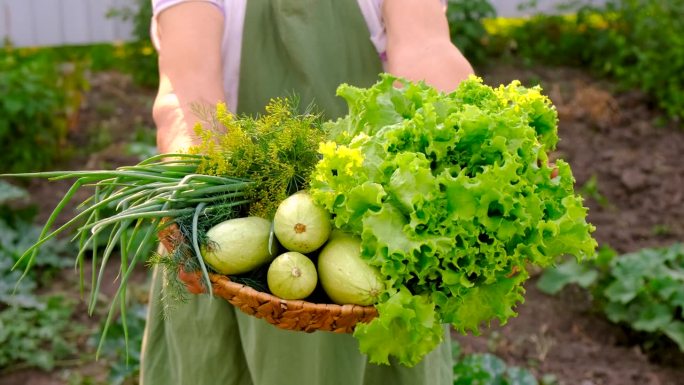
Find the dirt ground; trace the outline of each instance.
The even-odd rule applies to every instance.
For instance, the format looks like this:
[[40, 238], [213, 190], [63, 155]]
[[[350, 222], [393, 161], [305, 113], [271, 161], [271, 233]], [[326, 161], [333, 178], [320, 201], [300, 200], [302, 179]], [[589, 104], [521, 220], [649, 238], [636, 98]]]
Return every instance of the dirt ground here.
[[[643, 247], [668, 245], [684, 238], [684, 169], [677, 163], [684, 148], [684, 130], [671, 123], [663, 123], [646, 96], [634, 91], [621, 92], [608, 82], [595, 80], [584, 72], [568, 69], [500, 65], [493, 69], [484, 69], [481, 73], [487, 83], [494, 85], [520, 79], [526, 84], [541, 83], [559, 110], [561, 140], [555, 157], [565, 159], [571, 164], [579, 189], [594, 177], [596, 182], [594, 198], [588, 198], [586, 203], [590, 209], [589, 219], [597, 228], [595, 235], [600, 244], [610, 246], [621, 252], [635, 251]], [[510, 364], [528, 367], [538, 374], [553, 374], [563, 385], [684, 385], [684, 355], [675, 349], [666, 349], [647, 355], [621, 327], [611, 324], [592, 311], [589, 297], [579, 289], [571, 288], [554, 297], [543, 294], [536, 289], [534, 277], [527, 285], [526, 302], [518, 307], [519, 316], [503, 327], [494, 327], [479, 337], [456, 336], [467, 352], [494, 352]], [[105, 130], [110, 132], [103, 142], [113, 143], [86, 155], [81, 155], [65, 166], [82, 168], [110, 167], [135, 161], [131, 156], [123, 155], [123, 142], [130, 139], [131, 127], [153, 127], [150, 111], [154, 91], [138, 89], [124, 76], [112, 72], [94, 76], [80, 117], [81, 125], [72, 134], [72, 144], [84, 147]], [[84, 371], [102, 379], [102, 368], [92, 363], [81, 366], [68, 366], [52, 373], [26, 370], [0, 375], [0, 384], [63, 385], [67, 371]], [[68, 187], [67, 183], [48, 183], [34, 180], [29, 187], [35, 202], [40, 208], [42, 221]], [[146, 275], [143, 270], [134, 279], [139, 283], [145, 283]]]

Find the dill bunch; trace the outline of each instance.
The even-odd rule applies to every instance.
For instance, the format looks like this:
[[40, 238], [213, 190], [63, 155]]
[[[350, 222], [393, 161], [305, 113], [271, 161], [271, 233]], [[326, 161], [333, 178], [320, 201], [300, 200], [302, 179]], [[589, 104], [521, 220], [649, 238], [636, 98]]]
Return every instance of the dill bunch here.
[[198, 168], [199, 173], [218, 176], [223, 175], [246, 179], [253, 183], [245, 191], [246, 197], [250, 202], [247, 214], [271, 219], [279, 203], [291, 194], [308, 187], [310, 175], [319, 159], [318, 150], [319, 143], [326, 138], [320, 114], [312, 113], [312, 106], [307, 107], [303, 113], [298, 112], [298, 101], [294, 98], [275, 98], [266, 107], [266, 113], [257, 117], [245, 116], [237, 117], [228, 111], [225, 104], [219, 103], [211, 119], [195, 127], [195, 132], [200, 140], [199, 144], [190, 148], [190, 154], [202, 154], [204, 157]]
[[188, 298], [188, 292], [184, 284], [180, 279], [178, 274], [180, 267], [187, 271], [200, 271], [200, 266], [189, 244], [185, 243], [177, 243], [171, 253], [165, 254], [155, 252], [148, 258], [147, 265], [152, 266], [156, 265], [161, 266], [165, 279], [163, 280], [164, 288], [163, 292], [164, 300], [163, 315], [167, 316], [178, 304], [187, 302]]

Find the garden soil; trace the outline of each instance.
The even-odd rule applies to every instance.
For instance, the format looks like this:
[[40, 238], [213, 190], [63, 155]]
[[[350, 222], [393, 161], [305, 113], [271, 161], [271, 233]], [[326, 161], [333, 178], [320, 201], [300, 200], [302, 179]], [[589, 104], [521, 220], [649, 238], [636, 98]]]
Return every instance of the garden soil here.
[[[600, 81], [579, 70], [508, 64], [482, 69], [480, 73], [488, 84], [497, 85], [518, 78], [526, 85], [541, 84], [558, 109], [560, 120], [558, 149], [553, 156], [567, 160], [571, 164], [577, 183], [577, 189], [586, 192], [590, 220], [597, 228], [595, 235], [600, 245], [609, 245], [621, 253], [636, 251], [644, 247], [666, 246], [684, 239], [684, 170], [679, 161], [684, 148], [684, 130], [675, 123], [664, 120], [646, 96], [636, 91], [621, 91], [608, 81]], [[639, 345], [639, 339], [621, 327], [610, 323], [593, 310], [587, 292], [571, 286], [556, 296], [547, 296], [535, 288], [537, 273], [527, 284], [526, 302], [517, 307], [519, 316], [503, 327], [494, 325], [479, 337], [455, 335], [465, 352], [493, 352], [510, 364], [529, 368], [538, 376], [553, 375], [563, 385], [684, 385], [684, 356], [671, 343], [648, 349]], [[136, 158], [126, 155], [124, 149], [135, 127], [151, 129], [153, 125], [150, 114], [154, 91], [135, 87], [126, 76], [115, 73], [94, 74], [79, 120], [69, 139], [75, 148], [99, 147], [85, 153], [79, 153], [60, 168], [108, 168], [135, 162]], [[68, 372], [78, 372], [104, 381], [103, 367], [85, 361], [78, 365], [67, 365], [50, 373], [27, 369], [0, 374], [0, 384], [65, 385]], [[49, 183], [34, 180], [29, 186], [33, 201], [40, 209], [39, 222], [43, 222], [68, 187], [68, 183]], [[74, 281], [73, 270], [68, 270], [57, 286], [67, 289]], [[147, 275], [143, 267], [133, 280], [140, 285], [145, 285]], [[78, 322], [98, 323], [79, 315]], [[76, 296], [78, 286], [72, 286]]]

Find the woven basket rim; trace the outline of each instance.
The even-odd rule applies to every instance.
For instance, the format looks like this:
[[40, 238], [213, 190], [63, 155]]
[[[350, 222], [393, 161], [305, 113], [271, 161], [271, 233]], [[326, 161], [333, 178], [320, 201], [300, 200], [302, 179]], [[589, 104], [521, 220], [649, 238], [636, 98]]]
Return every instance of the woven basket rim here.
[[247, 285], [235, 282], [225, 275], [209, 273], [210, 280], [215, 286], [220, 285], [235, 291], [239, 291], [243, 295], [257, 298], [263, 301], [277, 302], [291, 310], [300, 309], [308, 311], [324, 311], [342, 314], [347, 313], [356, 313], [361, 315], [371, 308], [373, 312], [377, 312], [374, 306], [366, 306], [351, 304], [346, 304], [342, 305], [331, 303], [316, 303], [303, 300], [290, 300], [281, 298], [269, 293], [259, 291]]

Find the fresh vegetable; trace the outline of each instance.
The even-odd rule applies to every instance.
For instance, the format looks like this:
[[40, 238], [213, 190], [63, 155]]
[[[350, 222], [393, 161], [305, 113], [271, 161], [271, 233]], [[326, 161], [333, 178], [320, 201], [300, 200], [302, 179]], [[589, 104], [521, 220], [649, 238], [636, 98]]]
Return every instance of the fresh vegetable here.
[[[121, 167], [115, 170], [57, 171], [37, 173], [5, 175], [19, 177], [40, 177], [54, 180], [77, 179], [49, 217], [37, 241], [20, 257], [15, 266], [25, 266], [24, 276], [30, 271], [40, 247], [51, 239], [71, 228], [76, 228], [74, 240], [78, 240], [79, 252], [75, 259], [80, 274], [81, 290], [84, 285], [85, 275], [84, 262], [86, 253], [92, 250], [92, 275], [90, 279], [91, 290], [88, 310], [91, 315], [95, 308], [107, 263], [116, 246], [120, 246], [120, 273], [119, 286], [112, 299], [102, 336], [104, 337], [119, 305], [123, 324], [126, 331], [126, 292], [127, 280], [137, 264], [148, 256], [142, 254], [156, 244], [156, 233], [174, 221], [161, 222], [163, 218], [191, 217], [196, 228], [198, 216], [215, 220], [236, 215], [240, 207], [248, 202], [244, 197], [244, 191], [251, 183], [239, 179], [199, 174], [195, 173], [203, 157], [197, 155], [179, 154], [165, 154], [152, 157], [134, 166]], [[58, 216], [79, 190], [87, 187], [94, 187], [94, 194], [81, 203], [82, 211], [57, 229], [51, 229]], [[201, 259], [198, 260], [208, 283], [208, 275]], [[196, 235], [190, 242], [197, 246]], [[103, 337], [97, 350], [102, 349]], [[106, 242], [100, 242], [106, 236]]]
[[314, 263], [306, 256], [298, 252], [291, 251], [280, 255], [273, 260], [270, 265], [267, 274], [267, 280], [269, 289], [272, 293], [280, 298], [287, 299], [302, 299], [308, 297], [315, 289], [318, 279], [316, 269]]
[[354, 304], [368, 306], [376, 303], [380, 294], [385, 291], [384, 280], [377, 268], [371, 266], [361, 258], [361, 240], [354, 236], [335, 231], [330, 240], [319, 253], [318, 262], [318, 270], [322, 287], [331, 299], [338, 304]]
[[207, 242], [202, 247], [201, 252], [205, 262], [218, 272], [227, 275], [234, 275], [246, 273], [272, 260], [275, 251], [269, 248], [271, 222], [265, 219], [257, 217], [245, 217], [227, 220], [216, 225], [206, 232]]
[[[163, 265], [168, 279], [171, 298], [184, 297], [177, 292], [185, 288], [177, 279], [180, 266], [189, 272], [201, 270], [209, 293], [212, 287], [199, 249], [207, 228], [224, 220], [251, 214], [271, 218], [279, 203], [289, 195], [307, 186], [309, 174], [318, 160], [317, 145], [324, 137], [320, 117], [309, 108], [300, 113], [295, 99], [274, 99], [266, 108], [266, 115], [256, 117], [231, 115], [224, 104], [217, 105], [216, 111], [196, 111], [205, 122], [195, 127], [201, 143], [189, 150], [190, 154], [161, 154], [135, 165], [112, 170], [90, 171], [61, 171], [7, 175], [3, 176], [77, 180], [52, 213], [36, 243], [26, 251], [16, 266], [25, 266], [26, 272], [31, 269], [38, 249], [50, 239], [73, 228], [80, 247], [75, 261], [79, 268], [83, 288], [85, 255], [93, 250], [93, 266], [89, 311], [94, 312], [106, 265], [117, 246], [121, 246], [121, 270], [118, 289], [112, 299], [101, 342], [105, 340], [107, 330], [119, 306], [126, 331], [126, 302], [121, 300], [126, 294], [127, 280], [137, 264], [146, 260], [145, 251], [156, 245], [156, 233], [173, 224], [177, 224], [188, 243], [180, 244], [168, 255], [151, 255], [149, 261]], [[58, 216], [79, 190], [91, 188], [95, 191], [81, 205], [82, 211], [63, 226], [52, 229]]]
[[[316, 240], [306, 246], [321, 242], [330, 215], [335, 226], [353, 235], [333, 234], [319, 257], [320, 279], [333, 300], [343, 303], [375, 304], [380, 316], [369, 323], [357, 325], [354, 335], [373, 363], [388, 363], [391, 355], [404, 365], [414, 366], [444, 338], [442, 323], [451, 323], [459, 332], [477, 331], [481, 324], [497, 319], [503, 324], [515, 314], [513, 307], [522, 300], [529, 265], [547, 266], [563, 253], [581, 258], [592, 255], [596, 246], [581, 198], [573, 192], [574, 181], [569, 165], [560, 159], [549, 167], [548, 154], [557, 143], [557, 112], [539, 88], [524, 88], [517, 82], [493, 90], [474, 77], [461, 83], [456, 91], [447, 95], [425, 85], [384, 75], [376, 85], [365, 90], [342, 84], [337, 92], [349, 103], [349, 115], [322, 127], [316, 115], [296, 113], [295, 105], [287, 100], [274, 100], [263, 117], [234, 117], [220, 104], [210, 127], [196, 129], [202, 143], [191, 150], [192, 155], [165, 154], [135, 166], [109, 171], [59, 172], [21, 175], [78, 179], [47, 222], [39, 241], [20, 260], [30, 268], [36, 249], [47, 240], [83, 219], [86, 223], [76, 230], [80, 248], [77, 263], [82, 267], [85, 252], [93, 245], [95, 267], [101, 270], [93, 275], [92, 311], [106, 262], [119, 241], [122, 249], [120, 286], [109, 309], [108, 326], [118, 301], [124, 321], [126, 280], [155, 234], [168, 224], [177, 223], [188, 242], [179, 244], [166, 260], [177, 277], [179, 264], [191, 259], [209, 280], [199, 245], [209, 238], [208, 225], [249, 215], [270, 219], [287, 196], [307, 187], [315, 202], [328, 212], [323, 220], [307, 208], [293, 211], [300, 216], [282, 224], [291, 230], [303, 223]], [[81, 186], [95, 185], [95, 194], [82, 205], [83, 211], [65, 226], [49, 231], [58, 214]], [[224, 250], [254, 247], [265, 262], [271, 257], [262, 251], [272, 241], [260, 233], [246, 229], [225, 232], [235, 239]], [[97, 238], [105, 228], [111, 229], [102, 259], [98, 258]], [[211, 258], [221, 240], [204, 246], [209, 259], [225, 272], [224, 266]], [[124, 231], [133, 225], [136, 235], [146, 223], [142, 241]], [[117, 213], [100, 219], [106, 207]]]
[[587, 210], [573, 190], [574, 181], [569, 165], [561, 159], [555, 162], [559, 174], [553, 176], [547, 157], [558, 141], [556, 111], [538, 87], [526, 88], [516, 82], [493, 89], [474, 77], [462, 82], [454, 93], [444, 94], [421, 83], [411, 83], [385, 74], [376, 85], [366, 90], [342, 84], [337, 91], [349, 103], [349, 115], [327, 125], [334, 140], [320, 145], [321, 158], [312, 177], [310, 192], [315, 199], [333, 213], [335, 226], [362, 237], [361, 256], [367, 264], [380, 269], [388, 287], [380, 297], [378, 318], [367, 324], [358, 325], [354, 334], [373, 363], [388, 363], [388, 355], [397, 356], [402, 364], [414, 365], [443, 339], [440, 323], [450, 323], [460, 332], [477, 331], [481, 324], [497, 319], [503, 324], [515, 314], [513, 307], [522, 300], [528, 265], [548, 266], [561, 254], [571, 254], [581, 258], [593, 255], [596, 243], [590, 234], [595, 228], [586, 222]]
[[245, 178], [253, 183], [246, 191], [246, 196], [251, 202], [249, 206], [249, 215], [267, 218], [272, 218], [279, 204], [289, 196], [308, 187], [309, 177], [319, 158], [317, 152], [318, 144], [325, 139], [325, 133], [322, 129], [320, 116], [312, 112], [312, 108], [308, 108], [300, 113], [297, 100], [293, 98], [286, 99], [278, 98], [271, 101], [266, 107], [266, 114], [257, 117], [243, 116], [237, 117], [226, 110], [225, 104], [218, 103], [214, 119], [207, 119], [209, 125], [197, 126], [196, 131], [200, 144], [191, 148], [191, 153], [204, 155], [198, 171], [204, 174]]
[[331, 217], [329, 212], [324, 208], [316, 204], [308, 193], [302, 191], [288, 197], [279, 205], [274, 217], [274, 232], [278, 240], [286, 249], [303, 253], [308, 253], [316, 250], [326, 242], [331, 231]]

